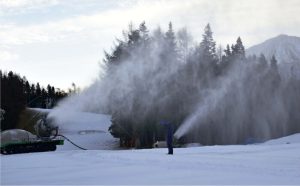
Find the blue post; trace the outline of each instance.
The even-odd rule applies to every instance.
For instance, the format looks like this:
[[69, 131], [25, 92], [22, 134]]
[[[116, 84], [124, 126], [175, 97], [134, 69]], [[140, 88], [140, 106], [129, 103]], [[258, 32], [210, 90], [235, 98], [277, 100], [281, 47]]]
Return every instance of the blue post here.
[[165, 126], [167, 130], [166, 133], [167, 131], [167, 140], [168, 154], [173, 154], [173, 127], [171, 123], [166, 121], [161, 121], [160, 124]]

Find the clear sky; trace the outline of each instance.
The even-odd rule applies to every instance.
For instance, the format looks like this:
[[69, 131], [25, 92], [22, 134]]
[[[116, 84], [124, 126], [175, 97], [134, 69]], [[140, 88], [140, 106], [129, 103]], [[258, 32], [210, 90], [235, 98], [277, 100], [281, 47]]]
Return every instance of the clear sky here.
[[116, 38], [122, 38], [122, 30], [126, 29], [131, 21], [136, 25], [145, 20], [150, 31], [159, 25], [166, 30], [168, 22], [172, 21], [175, 29], [186, 27], [191, 33], [196, 41], [200, 41], [204, 26], [209, 22], [214, 33], [214, 37], [218, 44], [224, 45], [234, 43], [237, 37], [241, 36], [245, 46], [248, 47], [280, 34], [300, 36], [300, 0], [167, 0], [49, 0], [0, 0], [0, 69], [6, 71], [11, 70], [27, 77], [30, 82], [40, 82], [43, 87], [49, 84], [59, 88], [66, 89], [74, 82], [77, 86], [86, 87], [97, 78], [100, 70], [99, 64], [102, 60], [104, 50], [110, 51]]

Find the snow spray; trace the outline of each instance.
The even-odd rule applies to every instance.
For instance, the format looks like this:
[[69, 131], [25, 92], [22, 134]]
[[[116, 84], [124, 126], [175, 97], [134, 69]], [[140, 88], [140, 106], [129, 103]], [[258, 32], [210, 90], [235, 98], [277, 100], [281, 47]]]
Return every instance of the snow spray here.
[[[276, 77], [276, 70], [272, 69], [267, 63], [265, 68], [256, 60], [250, 60], [232, 61], [231, 65], [218, 76], [211, 76], [211, 64], [195, 52], [198, 46], [189, 51], [185, 51], [185, 56], [174, 56], [173, 52], [167, 51], [168, 47], [162, 40], [166, 36], [158, 29], [152, 33], [151, 44], [147, 50], [143, 47], [133, 48], [129, 53], [128, 58], [120, 60], [118, 65], [108, 67], [105, 75], [97, 80], [80, 94], [71, 96], [61, 102], [57, 108], [64, 110], [70, 110], [116, 115], [137, 131], [143, 129], [151, 127], [155, 128], [155, 124], [164, 119], [168, 120], [176, 125], [175, 138], [185, 137], [189, 142], [199, 142], [203, 144], [231, 144], [244, 143], [248, 138], [263, 139], [268, 139], [283, 136], [300, 131], [299, 123], [300, 119], [300, 106], [299, 101], [300, 89], [295, 80]], [[220, 68], [224, 64], [218, 64]]]

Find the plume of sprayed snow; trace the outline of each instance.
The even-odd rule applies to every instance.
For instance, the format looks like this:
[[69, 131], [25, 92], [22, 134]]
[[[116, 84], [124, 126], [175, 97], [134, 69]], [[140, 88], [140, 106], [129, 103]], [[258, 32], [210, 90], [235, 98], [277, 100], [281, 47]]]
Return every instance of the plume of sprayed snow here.
[[[133, 55], [128, 59], [124, 60], [116, 67], [112, 67], [113, 70], [107, 72], [105, 76], [96, 81], [88, 88], [79, 94], [73, 95], [60, 102], [58, 106], [55, 110], [66, 110], [92, 112], [99, 113], [112, 114], [112, 111], [120, 111], [122, 115], [129, 115], [132, 113], [136, 113], [136, 120], [142, 118], [154, 109], [155, 107], [168, 101], [168, 89], [165, 85], [167, 81], [177, 76], [178, 69], [183, 65], [176, 60], [170, 62], [166, 61], [162, 61], [162, 51], [165, 51], [165, 47], [159, 39], [159, 37], [151, 43], [151, 50], [143, 51], [139, 48], [129, 52]], [[136, 108], [137, 104], [139, 108], [138, 112]], [[53, 114], [60, 112], [53, 112]]]
[[234, 65], [227, 74], [218, 79], [217, 84], [213, 89], [205, 90], [209, 92], [185, 120], [175, 133], [175, 137], [179, 139], [184, 136], [192, 141], [199, 141], [205, 144], [232, 144], [245, 142], [249, 139], [263, 140], [283, 136], [300, 131], [300, 125], [298, 124], [300, 117], [296, 116], [299, 111], [300, 107], [289, 102], [293, 100], [297, 102], [299, 100], [300, 86], [291, 85], [297, 81], [291, 81], [287, 79], [276, 79], [268, 68], [260, 72], [257, 68], [253, 68], [253, 64]]
[[[119, 115], [130, 119], [131, 124], [142, 126], [150, 120], [152, 124], [162, 119], [182, 121], [174, 135], [178, 139], [184, 137], [193, 142], [200, 142], [204, 144], [225, 144], [240, 143], [251, 137], [261, 139], [267, 139], [286, 135], [300, 130], [299, 122], [300, 117], [295, 114], [299, 108], [291, 99], [299, 100], [299, 87], [287, 89], [285, 88], [294, 86], [289, 85], [289, 80], [282, 80], [272, 93], [271, 89], [272, 79], [268, 79], [267, 70], [260, 72], [255, 68], [254, 62], [245, 65], [238, 62], [226, 73], [214, 79], [200, 74], [208, 70], [197, 60], [191, 58], [189, 62], [180, 60], [168, 61], [173, 58], [164, 52], [166, 47], [158, 40], [154, 40], [151, 45], [151, 50], [144, 51], [139, 48], [130, 51], [131, 57], [125, 60], [107, 72], [106, 76], [96, 81], [79, 95], [74, 95], [62, 101], [51, 115], [60, 114], [68, 110], [112, 114], [117, 111]], [[196, 73], [199, 67], [203, 68], [200, 73]], [[180, 58], [186, 60], [187, 56]]]
[[216, 110], [218, 106], [220, 106], [221, 101], [222, 101], [227, 93], [228, 93], [230, 86], [233, 82], [237, 82], [240, 78], [239, 76], [242, 75], [237, 73], [233, 73], [233, 76], [227, 76], [221, 79], [219, 83], [217, 88], [205, 90], [207, 95], [204, 100], [199, 102], [196, 107], [196, 110], [190, 114], [182, 124], [176, 131], [174, 135], [177, 139], [179, 139], [184, 135], [191, 131], [195, 126], [199, 124], [198, 120], [199, 121], [204, 121], [208, 115]]

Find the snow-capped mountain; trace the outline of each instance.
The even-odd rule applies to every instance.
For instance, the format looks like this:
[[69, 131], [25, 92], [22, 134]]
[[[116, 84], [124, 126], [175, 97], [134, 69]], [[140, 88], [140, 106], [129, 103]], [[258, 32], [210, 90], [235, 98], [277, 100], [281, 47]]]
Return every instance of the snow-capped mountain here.
[[283, 34], [276, 37], [267, 40], [260, 44], [252, 46], [246, 50], [246, 54], [247, 56], [254, 55], [259, 56], [260, 54], [264, 54], [267, 59], [270, 60], [273, 54], [275, 56], [279, 64], [279, 70], [282, 77], [288, 77], [286, 78], [293, 76], [300, 79], [300, 37], [284, 35]]
[[253, 46], [247, 49], [246, 52], [247, 56], [255, 54], [257, 56], [259, 56], [262, 52], [266, 57], [268, 59], [270, 59], [274, 54], [279, 63], [300, 63], [300, 37], [284, 35], [279, 35], [279, 36], [269, 39], [260, 44], [256, 45]]

